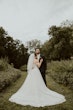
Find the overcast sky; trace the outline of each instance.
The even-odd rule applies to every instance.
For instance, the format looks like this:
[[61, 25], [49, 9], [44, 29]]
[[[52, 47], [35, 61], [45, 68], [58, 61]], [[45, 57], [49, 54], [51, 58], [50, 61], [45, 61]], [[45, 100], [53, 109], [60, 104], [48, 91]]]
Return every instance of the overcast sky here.
[[42, 41], [43, 42], [45, 42], [48, 38], [49, 40], [49, 36], [47, 35], [49, 26], [56, 25], [60, 25], [61, 22], [67, 19], [72, 20], [73, 20], [73, 0], [0, 0], [0, 26], [3, 26], [6, 31], [8, 31], [9, 35], [11, 35], [14, 39], [18, 39], [22, 41], [24, 44], [27, 40], [28, 41], [32, 39], [38, 39]]

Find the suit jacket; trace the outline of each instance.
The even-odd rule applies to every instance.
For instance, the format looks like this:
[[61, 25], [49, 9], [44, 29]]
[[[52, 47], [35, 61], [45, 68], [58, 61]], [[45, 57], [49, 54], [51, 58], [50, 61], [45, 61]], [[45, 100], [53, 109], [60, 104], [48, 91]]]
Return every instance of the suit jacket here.
[[39, 69], [42, 74], [45, 74], [46, 68], [47, 70], [47, 66], [46, 57], [45, 59], [44, 55], [40, 54], [40, 57], [39, 62], [42, 57], [43, 61]]

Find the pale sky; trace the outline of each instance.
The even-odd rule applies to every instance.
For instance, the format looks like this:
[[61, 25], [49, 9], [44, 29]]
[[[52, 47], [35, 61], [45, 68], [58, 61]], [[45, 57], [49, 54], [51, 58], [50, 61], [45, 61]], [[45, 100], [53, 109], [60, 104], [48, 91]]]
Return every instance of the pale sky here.
[[48, 33], [48, 30], [49, 26], [56, 25], [61, 25], [59, 24], [67, 19], [69, 20], [73, 20], [73, 0], [0, 0], [0, 26], [3, 26], [6, 31], [8, 31], [8, 34], [12, 36], [14, 39], [18, 39], [22, 41], [24, 43], [30, 40], [35, 39], [42, 40], [40, 41], [45, 42], [48, 38], [49, 40], [49, 37], [47, 33]]

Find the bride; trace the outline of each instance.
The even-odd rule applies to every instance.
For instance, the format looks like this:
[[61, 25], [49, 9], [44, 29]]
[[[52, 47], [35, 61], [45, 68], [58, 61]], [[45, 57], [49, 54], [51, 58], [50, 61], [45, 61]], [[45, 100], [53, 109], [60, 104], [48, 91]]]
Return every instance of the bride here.
[[41, 73], [39, 69], [43, 61], [43, 59], [42, 59], [39, 61], [37, 57], [33, 52], [29, 57], [27, 67], [27, 72], [28, 74], [23, 84], [20, 89], [9, 98], [9, 101], [19, 104], [26, 106], [24, 105], [30, 105], [36, 107], [42, 107], [47, 106], [54, 105], [62, 103], [66, 101], [65, 97], [63, 95], [49, 89], [44, 82], [43, 78], [42, 77]]

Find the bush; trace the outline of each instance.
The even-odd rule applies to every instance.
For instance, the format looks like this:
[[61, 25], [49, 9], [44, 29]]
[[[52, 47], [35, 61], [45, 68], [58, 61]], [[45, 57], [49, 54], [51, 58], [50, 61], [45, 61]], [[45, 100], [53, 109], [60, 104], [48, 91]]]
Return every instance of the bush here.
[[73, 60], [63, 60], [61, 61], [52, 61], [52, 62], [48, 64], [48, 68], [47, 72], [48, 70], [48, 75], [49, 75], [57, 82], [66, 86], [69, 86], [72, 90], [73, 88]]
[[12, 67], [13, 66], [9, 65], [6, 59], [5, 57], [5, 59], [1, 58], [0, 61], [0, 92], [4, 89], [8, 87], [10, 84], [11, 86], [11, 83], [15, 82], [21, 75], [21, 71]]
[[23, 71], [27, 71], [27, 65], [24, 65], [20, 67], [20, 70]]
[[4, 71], [4, 70], [8, 69], [8, 58], [7, 57], [3, 58], [1, 56], [0, 63], [0, 71]]

